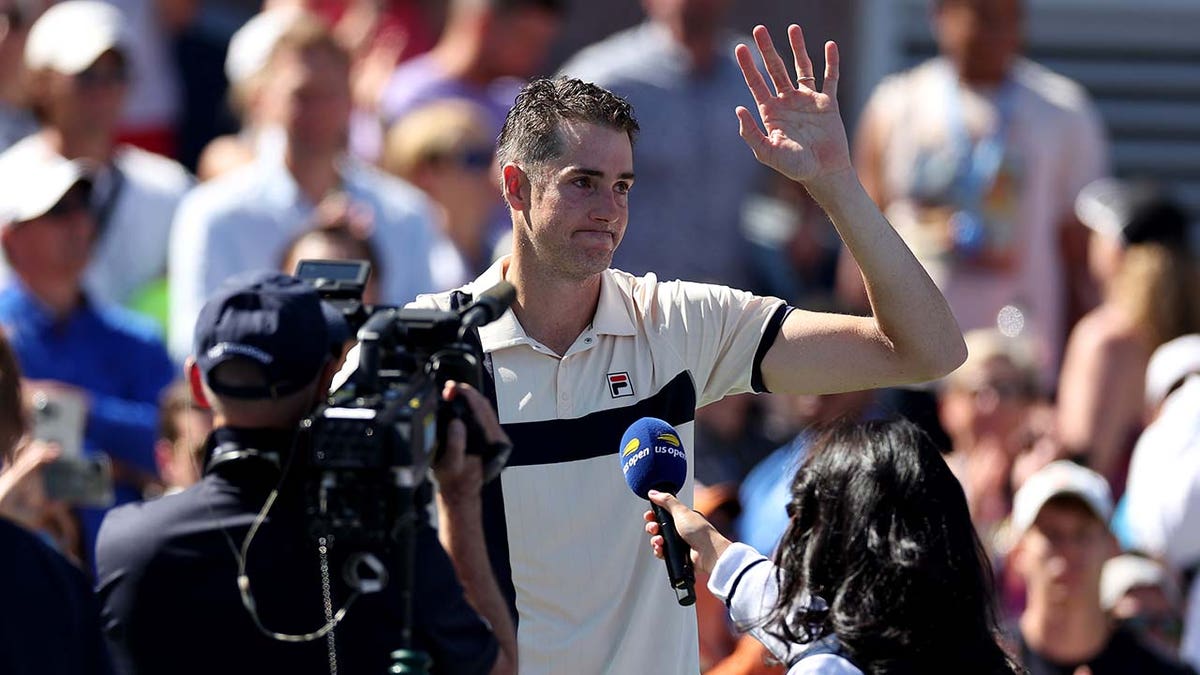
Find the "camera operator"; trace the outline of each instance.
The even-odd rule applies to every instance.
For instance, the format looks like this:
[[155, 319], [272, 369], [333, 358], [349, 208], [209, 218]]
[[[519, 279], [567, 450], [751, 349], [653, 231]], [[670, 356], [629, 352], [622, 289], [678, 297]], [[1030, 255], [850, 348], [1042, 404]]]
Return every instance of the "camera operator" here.
[[[231, 278], [206, 304], [195, 327], [195, 354], [185, 366], [195, 396], [214, 410], [214, 429], [207, 442], [205, 477], [197, 484], [177, 494], [114, 511], [102, 527], [97, 554], [103, 623], [120, 670], [127, 673], [385, 673], [404, 629], [402, 555], [392, 550], [377, 552], [391, 579], [380, 591], [354, 594], [343, 577], [349, 551], [335, 540], [314, 540], [305, 513], [306, 453], [298, 449], [298, 427], [326, 392], [346, 330], [344, 321], [303, 281], [276, 272]], [[413, 535], [412, 645], [433, 657], [433, 673], [511, 672], [515, 670], [516, 634], [485, 555], [479, 504], [482, 473], [478, 457], [465, 455], [466, 431], [458, 420], [449, 426], [444, 455], [434, 469], [445, 550], [422, 516]], [[508, 442], [484, 398], [469, 387], [447, 382], [442, 399], [464, 397], [487, 442]], [[329, 633], [318, 631], [348, 606], [343, 620]], [[453, 571], [465, 573], [461, 585]]]

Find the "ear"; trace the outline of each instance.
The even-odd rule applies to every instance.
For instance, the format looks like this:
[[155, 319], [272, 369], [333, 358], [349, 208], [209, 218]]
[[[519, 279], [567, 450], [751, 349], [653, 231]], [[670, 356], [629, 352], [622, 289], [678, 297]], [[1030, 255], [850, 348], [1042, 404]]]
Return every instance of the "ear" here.
[[194, 358], [190, 356], [186, 359], [184, 369], [194, 399], [197, 405], [205, 409], [210, 409], [211, 407], [204, 392], [202, 377], [197, 364]]
[[502, 177], [503, 195], [509, 207], [515, 211], [524, 211], [528, 209], [531, 191], [531, 184], [528, 174], [516, 164], [508, 163], [502, 167]]

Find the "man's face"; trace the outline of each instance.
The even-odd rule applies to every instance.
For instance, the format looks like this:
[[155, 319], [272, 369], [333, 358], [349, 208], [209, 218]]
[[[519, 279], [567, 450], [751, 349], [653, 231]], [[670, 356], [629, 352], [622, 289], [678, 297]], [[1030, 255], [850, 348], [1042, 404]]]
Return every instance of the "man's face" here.
[[104, 53], [88, 68], [74, 75], [51, 72], [47, 74], [50, 114], [54, 124], [66, 129], [91, 130], [98, 133], [113, 133], [118, 125], [124, 106], [130, 76], [128, 62], [120, 53], [111, 50]]
[[306, 145], [322, 151], [336, 150], [344, 145], [348, 128], [351, 103], [348, 64], [326, 48], [311, 48], [306, 50], [284, 49], [275, 54], [268, 69], [268, 78], [264, 90], [264, 106], [271, 111], [268, 118], [282, 120], [292, 143]]
[[16, 272], [24, 277], [35, 276], [54, 279], [80, 279], [89, 262], [94, 236], [94, 221], [88, 209], [87, 190], [80, 185], [68, 191], [58, 203], [45, 214], [29, 221], [12, 225], [4, 237], [5, 246]]
[[1013, 362], [1006, 357], [998, 356], [986, 361], [973, 376], [963, 378], [951, 385], [942, 397], [941, 410], [942, 423], [952, 435], [968, 436], [975, 439], [988, 438], [1016, 441], [1018, 431], [1022, 429], [1027, 417], [1030, 401], [1027, 379]]
[[529, 251], [538, 265], [546, 272], [564, 278], [583, 280], [610, 267], [613, 254], [623, 236], [628, 220], [628, 193], [633, 181], [632, 147], [626, 132], [582, 122], [565, 122], [559, 131], [564, 147], [563, 155], [539, 165], [528, 167], [529, 187], [528, 207], [515, 232], [516, 245]]
[[942, 52], [958, 65], [961, 74], [969, 81], [992, 83], [998, 82], [1004, 78], [1013, 59], [1020, 50], [1022, 38], [1022, 0], [943, 0], [935, 16], [937, 38]]
[[508, 77], [531, 78], [539, 72], [546, 56], [561, 28], [561, 19], [556, 13], [536, 8], [525, 8], [495, 15], [485, 38], [484, 51], [487, 55], [485, 60], [495, 76]]
[[730, 0], [642, 0], [643, 8], [648, 16], [669, 26], [683, 38], [700, 37], [712, 35], [723, 27]]
[[1093, 595], [1098, 604], [1100, 578], [1104, 563], [1115, 553], [1115, 543], [1106, 525], [1077, 497], [1056, 497], [1047, 502], [1042, 508], [1033, 524], [1021, 539], [1019, 569], [1025, 578], [1030, 595], [1038, 594], [1048, 602], [1061, 602]]

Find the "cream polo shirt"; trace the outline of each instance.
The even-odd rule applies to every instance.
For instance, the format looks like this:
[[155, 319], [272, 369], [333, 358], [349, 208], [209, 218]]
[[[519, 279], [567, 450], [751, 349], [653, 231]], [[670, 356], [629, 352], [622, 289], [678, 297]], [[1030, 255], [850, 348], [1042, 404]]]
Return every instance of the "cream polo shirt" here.
[[[517, 610], [520, 671], [525, 674], [562, 673], [698, 673], [698, 634], [694, 609], [680, 607], [667, 583], [665, 566], [651, 555], [641, 518], [648, 505], [626, 486], [617, 459], [620, 438], [629, 425], [644, 416], [660, 417], [674, 426], [691, 455], [695, 409], [735, 392], [764, 391], [758, 367], [788, 311], [783, 301], [725, 287], [676, 281], [660, 283], [652, 273], [641, 278], [612, 269], [604, 272], [595, 320], [561, 357], [527, 335], [511, 311], [479, 330], [484, 350], [490, 354], [500, 420], [515, 444], [507, 469], [485, 490], [484, 519], [492, 561], [501, 585]], [[503, 259], [463, 289], [475, 297], [502, 279]], [[449, 309], [449, 292], [418, 297], [415, 306]], [[679, 497], [691, 504], [693, 487], [690, 473]]]

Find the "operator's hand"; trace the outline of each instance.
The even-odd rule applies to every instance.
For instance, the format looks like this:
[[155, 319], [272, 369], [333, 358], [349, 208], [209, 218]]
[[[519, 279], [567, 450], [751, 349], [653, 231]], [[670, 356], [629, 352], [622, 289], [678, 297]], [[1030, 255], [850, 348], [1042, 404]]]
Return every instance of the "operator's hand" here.
[[[451, 501], [458, 499], [478, 498], [483, 482], [483, 468], [481, 459], [476, 455], [466, 455], [467, 435], [466, 427], [462, 420], [455, 419], [448, 424], [446, 444], [439, 462], [432, 468], [442, 498]], [[464, 398], [472, 416], [483, 432], [485, 443], [510, 443], [488, 400], [471, 386], [448, 380], [442, 392], [443, 399], [448, 402], [458, 397]]]
[[57, 444], [34, 440], [19, 448], [12, 463], [0, 469], [0, 516], [6, 517], [31, 530], [39, 529], [44, 522], [51, 504], [46, 495], [41, 472], [41, 467], [57, 458], [61, 454]]
[[801, 28], [794, 24], [789, 26], [788, 33], [798, 79], [794, 85], [782, 59], [776, 50], [766, 28], [760, 25], [754, 28], [753, 36], [773, 86], [769, 87], [759, 71], [749, 47], [740, 43], [735, 49], [735, 56], [757, 105], [759, 115], [766, 130], [764, 134], [751, 112], [742, 106], [736, 109], [740, 134], [759, 161], [791, 179], [805, 184], [851, 170], [849, 146], [837, 99], [839, 72], [839, 51], [833, 41], [825, 43], [826, 64], [822, 91], [817, 91], [812, 62], [808, 57]]
[[[673, 518], [675, 527], [680, 536], [691, 549], [691, 558], [698, 572], [709, 574], [719, 557], [731, 543], [700, 513], [686, 506], [671, 494], [651, 490], [648, 494], [650, 501], [668, 510]], [[651, 536], [650, 543], [655, 556], [663, 559], [663, 539], [659, 532], [659, 527], [652, 511], [646, 511], [643, 516], [646, 521], [645, 530]]]

